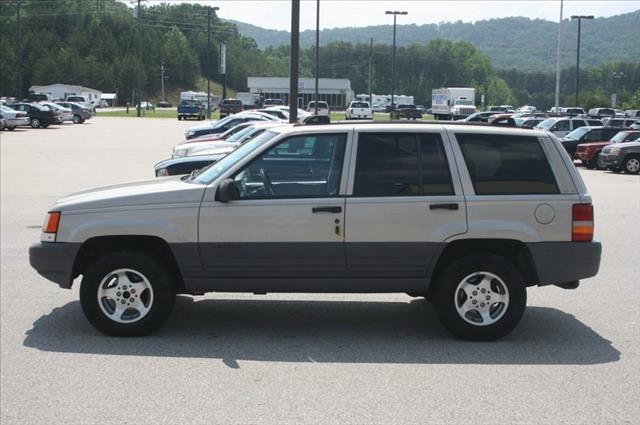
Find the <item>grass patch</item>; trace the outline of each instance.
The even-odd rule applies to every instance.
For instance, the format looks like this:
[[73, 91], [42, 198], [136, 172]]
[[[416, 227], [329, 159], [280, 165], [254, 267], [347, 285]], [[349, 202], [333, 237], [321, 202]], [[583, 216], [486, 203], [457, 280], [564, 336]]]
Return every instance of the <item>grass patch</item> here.
[[[169, 110], [165, 109], [157, 109], [155, 110], [144, 110], [142, 117], [147, 118], [158, 118], [173, 119], [177, 120], [177, 111], [174, 109]], [[106, 117], [114, 117], [133, 118], [137, 118], [137, 116], [135, 108], [130, 108], [128, 114], [126, 110], [108, 111], [102, 111], [98, 109], [96, 113], [97, 116]], [[212, 112], [212, 119], [215, 120], [219, 119], [219, 111]], [[197, 121], [196, 119], [191, 121]]]

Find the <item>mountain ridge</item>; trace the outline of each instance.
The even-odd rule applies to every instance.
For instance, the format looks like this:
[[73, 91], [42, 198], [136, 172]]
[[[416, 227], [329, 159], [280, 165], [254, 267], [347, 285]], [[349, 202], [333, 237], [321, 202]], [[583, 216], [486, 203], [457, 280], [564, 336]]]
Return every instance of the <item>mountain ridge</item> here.
[[[451, 22], [432, 24], [406, 24], [397, 26], [396, 44], [401, 46], [416, 43], [427, 43], [431, 40], [441, 38], [453, 41], [467, 41], [491, 58], [492, 64], [497, 69], [517, 69], [525, 71], [546, 71], [555, 68], [557, 33], [557, 22], [521, 17], [509, 17], [477, 21], [473, 23]], [[640, 9], [634, 12], [582, 22], [581, 35], [581, 66], [592, 66], [610, 62], [635, 60], [640, 62], [640, 43], [634, 43], [640, 23]], [[348, 27], [324, 29], [319, 33], [321, 46], [340, 41], [355, 44], [368, 43], [371, 37], [376, 44], [392, 44], [392, 25], [376, 25], [364, 27]], [[239, 21], [229, 21], [236, 25], [240, 34], [254, 38], [261, 49], [289, 44], [290, 36], [289, 31], [266, 29]], [[574, 65], [577, 39], [577, 22], [564, 19], [562, 27], [562, 67]], [[312, 47], [315, 42], [315, 30], [306, 30], [300, 32], [300, 44], [302, 48]]]

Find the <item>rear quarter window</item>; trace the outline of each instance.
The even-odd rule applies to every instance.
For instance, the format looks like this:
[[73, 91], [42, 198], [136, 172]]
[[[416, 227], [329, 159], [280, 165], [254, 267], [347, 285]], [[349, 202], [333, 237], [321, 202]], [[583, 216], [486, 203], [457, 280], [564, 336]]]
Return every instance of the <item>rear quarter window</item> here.
[[463, 133], [455, 135], [459, 144], [474, 187], [475, 195], [517, 195], [540, 194], [555, 194], [559, 193], [558, 185], [538, 138], [531, 136], [519, 136]]

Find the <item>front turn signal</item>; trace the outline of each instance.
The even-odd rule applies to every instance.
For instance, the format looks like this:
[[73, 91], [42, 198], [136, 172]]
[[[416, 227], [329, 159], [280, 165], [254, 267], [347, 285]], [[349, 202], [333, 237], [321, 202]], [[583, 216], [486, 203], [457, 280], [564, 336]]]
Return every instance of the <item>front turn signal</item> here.
[[60, 220], [61, 212], [49, 212], [46, 217], [43, 226], [43, 233], [55, 234], [57, 233]]

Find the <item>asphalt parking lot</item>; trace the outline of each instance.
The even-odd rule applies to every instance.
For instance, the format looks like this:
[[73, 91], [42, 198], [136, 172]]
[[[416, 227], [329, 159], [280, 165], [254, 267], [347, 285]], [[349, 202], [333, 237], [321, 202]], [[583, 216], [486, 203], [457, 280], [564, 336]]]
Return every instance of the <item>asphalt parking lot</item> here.
[[440, 325], [429, 302], [402, 295], [265, 295], [211, 294], [201, 297], [180, 296], [170, 321], [154, 336], [134, 339], [109, 338], [96, 332], [84, 318], [78, 300], [78, 285], [67, 291], [37, 275], [28, 264], [28, 246], [39, 238], [44, 212], [61, 196], [81, 189], [131, 180], [153, 178], [153, 163], [165, 158], [187, 128], [198, 123], [164, 119], [96, 118], [84, 124], [0, 133], [1, 165], [1, 348], [1, 423], [413, 423], [566, 423], [603, 424], [640, 422], [640, 266], [637, 256], [640, 239], [640, 176], [581, 170], [595, 203], [596, 237], [604, 244], [600, 273], [573, 292], [554, 287], [530, 288], [527, 312], [518, 328], [504, 339], [489, 344], [455, 341]]

